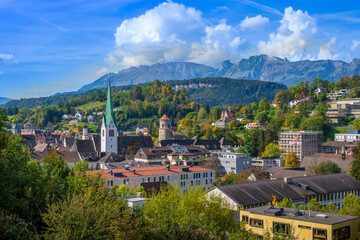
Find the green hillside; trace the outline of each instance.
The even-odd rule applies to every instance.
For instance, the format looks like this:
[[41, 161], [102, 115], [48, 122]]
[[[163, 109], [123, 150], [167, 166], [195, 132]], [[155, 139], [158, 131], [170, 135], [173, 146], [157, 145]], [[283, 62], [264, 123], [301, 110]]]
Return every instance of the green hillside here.
[[188, 93], [191, 99], [201, 104], [213, 106], [228, 106], [234, 103], [238, 104], [240, 101], [244, 104], [248, 104], [254, 102], [258, 102], [262, 99], [272, 100], [279, 91], [287, 89], [285, 85], [277, 83], [253, 80], [240, 80], [228, 78], [218, 78], [201, 78], [188, 80], [174, 81], [169, 82], [173, 87], [177, 85], [184, 86]]

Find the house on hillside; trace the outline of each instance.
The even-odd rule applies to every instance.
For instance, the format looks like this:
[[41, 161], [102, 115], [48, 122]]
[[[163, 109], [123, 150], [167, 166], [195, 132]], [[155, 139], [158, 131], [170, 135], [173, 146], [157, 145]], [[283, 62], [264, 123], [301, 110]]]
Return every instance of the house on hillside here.
[[80, 121], [85, 118], [85, 113], [81, 110], [76, 110], [75, 113], [75, 118], [79, 121]]

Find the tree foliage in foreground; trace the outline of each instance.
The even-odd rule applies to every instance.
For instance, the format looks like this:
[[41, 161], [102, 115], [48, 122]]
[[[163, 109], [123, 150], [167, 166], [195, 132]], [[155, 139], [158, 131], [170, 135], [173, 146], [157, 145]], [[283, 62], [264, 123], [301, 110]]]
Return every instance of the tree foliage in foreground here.
[[184, 192], [178, 188], [170, 187], [162, 190], [158, 195], [152, 197], [149, 201], [143, 208], [144, 221], [157, 233], [157, 239], [218, 239], [227, 239], [228, 234], [239, 234], [244, 231], [243, 227], [239, 226], [237, 221], [234, 218], [234, 213], [230, 208], [229, 204], [223, 199], [213, 195], [207, 196], [204, 190], [200, 188], [189, 188], [187, 192]]

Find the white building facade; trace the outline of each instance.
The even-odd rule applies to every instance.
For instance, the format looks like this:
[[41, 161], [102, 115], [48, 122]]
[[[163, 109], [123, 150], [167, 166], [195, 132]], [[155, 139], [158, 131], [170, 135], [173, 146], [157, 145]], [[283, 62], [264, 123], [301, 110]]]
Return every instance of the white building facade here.
[[237, 153], [226, 151], [215, 151], [211, 153], [220, 160], [221, 165], [220, 170], [221, 174], [228, 174], [231, 172], [237, 173], [241, 173], [250, 172], [252, 167], [252, 159], [247, 156], [249, 155], [242, 153]]

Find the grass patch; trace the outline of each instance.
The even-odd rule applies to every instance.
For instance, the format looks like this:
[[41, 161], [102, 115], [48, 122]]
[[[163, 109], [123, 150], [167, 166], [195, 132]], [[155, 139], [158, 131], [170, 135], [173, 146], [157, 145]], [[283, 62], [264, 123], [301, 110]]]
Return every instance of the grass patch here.
[[76, 109], [82, 110], [83, 112], [87, 112], [91, 110], [89, 109], [95, 108], [104, 109], [106, 104], [105, 102], [95, 101], [97, 102], [90, 102], [86, 104], [76, 107]]

